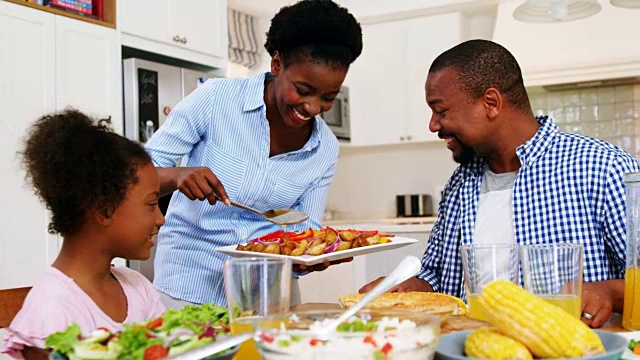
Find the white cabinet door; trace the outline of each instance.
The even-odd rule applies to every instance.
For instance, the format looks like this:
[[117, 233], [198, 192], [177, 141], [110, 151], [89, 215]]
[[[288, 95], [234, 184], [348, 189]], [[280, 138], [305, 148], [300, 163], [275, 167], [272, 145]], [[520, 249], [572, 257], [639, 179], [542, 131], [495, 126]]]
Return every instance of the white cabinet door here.
[[426, 103], [424, 87], [429, 68], [434, 59], [443, 51], [459, 43], [462, 38], [462, 14], [453, 13], [363, 26], [363, 52], [351, 67], [347, 80], [349, 84], [351, 101], [352, 145], [372, 145], [397, 144], [438, 140], [437, 135], [430, 132], [428, 126], [431, 113]]
[[122, 112], [121, 53], [116, 30], [67, 18], [60, 16], [56, 16], [56, 109], [61, 110], [68, 107], [75, 108], [91, 116], [102, 119], [110, 117], [115, 131], [122, 134]]
[[135, 35], [139, 37], [162, 42], [171, 42], [174, 36], [170, 33], [171, 27], [171, 11], [170, 0], [122, 0], [117, 3], [119, 9], [118, 16], [118, 26], [122, 32]]
[[[462, 23], [463, 19], [460, 13], [447, 14], [411, 19], [405, 21], [407, 41], [405, 70], [407, 95], [406, 102], [407, 109], [406, 126], [406, 138], [410, 141], [424, 141], [439, 140], [436, 134], [430, 132], [428, 128], [429, 121], [432, 113], [426, 102], [425, 95], [425, 84], [429, 68], [438, 55], [459, 43], [462, 38]], [[432, 36], [437, 31], [438, 36]]]
[[226, 69], [227, 63], [227, 46], [228, 40], [227, 31], [227, 0], [122, 0], [118, 2], [119, 10], [118, 24], [122, 32], [122, 45], [129, 47], [199, 64], [214, 68]]
[[226, 57], [228, 37], [227, 34], [227, 16], [226, 1], [222, 0], [171, 0], [171, 34], [182, 38], [184, 46], [191, 50], [201, 52], [212, 56], [221, 57]]
[[0, 139], [0, 182], [3, 196], [0, 205], [0, 218], [3, 224], [0, 228], [0, 289], [30, 286], [58, 252], [56, 237], [48, 235], [47, 228], [49, 221], [48, 213], [25, 182], [24, 175], [16, 152], [22, 149], [24, 137], [29, 126], [40, 116], [55, 109], [54, 15], [18, 5], [0, 1], [0, 109], [2, 109]]
[[363, 285], [381, 277], [387, 276], [407, 255], [412, 255], [421, 260], [426, 249], [430, 232], [423, 232], [401, 233], [397, 232], [396, 235], [400, 237], [412, 238], [420, 241], [410, 245], [395, 249], [376, 253], [369, 254], [364, 257], [365, 262], [364, 269], [365, 267]]
[[363, 26], [363, 51], [360, 57], [352, 64], [348, 75], [350, 87], [350, 104], [352, 136], [351, 142], [355, 145], [371, 145], [399, 143], [405, 135], [406, 99], [405, 73], [403, 68], [405, 60], [405, 36], [402, 22], [392, 22], [373, 25]]

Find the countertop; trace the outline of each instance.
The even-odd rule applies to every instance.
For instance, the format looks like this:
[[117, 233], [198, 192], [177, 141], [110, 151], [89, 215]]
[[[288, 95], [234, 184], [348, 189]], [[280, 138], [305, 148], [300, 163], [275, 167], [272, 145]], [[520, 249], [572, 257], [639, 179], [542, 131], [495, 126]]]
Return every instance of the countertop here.
[[392, 233], [430, 232], [436, 220], [436, 217], [416, 217], [412, 218], [382, 218], [360, 219], [338, 219], [326, 220], [323, 222], [323, 226], [329, 226], [341, 229], [348, 227], [366, 230], [377, 230]]

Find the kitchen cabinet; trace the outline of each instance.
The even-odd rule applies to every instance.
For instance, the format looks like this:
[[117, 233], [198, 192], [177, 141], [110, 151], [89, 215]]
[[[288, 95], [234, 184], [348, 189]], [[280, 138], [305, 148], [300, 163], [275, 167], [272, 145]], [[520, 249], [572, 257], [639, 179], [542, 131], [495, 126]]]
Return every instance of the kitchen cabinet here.
[[407, 256], [412, 255], [422, 260], [426, 248], [430, 232], [415, 232], [407, 233], [395, 232], [396, 236], [418, 239], [418, 242], [404, 247], [388, 251], [373, 253], [365, 256], [361, 269], [360, 277], [364, 285], [382, 276], [386, 276]]
[[48, 213], [25, 182], [17, 153], [22, 147], [22, 140], [28, 127], [38, 117], [44, 113], [55, 110], [55, 62], [44, 59], [53, 59], [55, 35], [55, 15], [31, 9], [11, 3], [0, 2], [0, 80], [0, 104], [3, 114], [0, 118], [3, 130], [0, 134], [0, 183], [2, 187], [3, 200], [0, 204], [0, 216], [3, 224], [0, 228], [0, 289], [29, 286], [43, 270], [57, 251], [57, 239], [47, 233]]
[[438, 140], [437, 136], [428, 130], [428, 125], [431, 114], [425, 99], [424, 87], [429, 68], [434, 59], [445, 50], [461, 42], [463, 34], [463, 17], [459, 12], [363, 26], [363, 51], [361, 56], [352, 64], [346, 82], [350, 89], [351, 133], [351, 145], [383, 145], [421, 142]]
[[22, 142], [30, 125], [43, 114], [73, 106], [82, 111], [98, 117], [111, 117], [115, 131], [122, 132], [121, 110], [122, 106], [120, 56], [116, 30], [72, 19], [0, 0], [0, 89], [0, 108], [4, 111], [0, 120], [4, 128], [0, 135], [0, 182], [3, 187], [3, 200], [0, 204], [0, 217], [3, 222], [0, 233], [0, 289], [29, 286], [33, 285], [34, 281], [55, 258], [59, 252], [60, 238], [47, 232], [49, 215], [25, 180], [17, 153], [23, 146]]
[[179, 59], [217, 68], [222, 68], [226, 66], [228, 37], [227, 36], [227, 0], [129, 0], [118, 2], [119, 10], [119, 22], [122, 33], [122, 41], [123, 45], [168, 56]]
[[56, 109], [62, 109], [69, 107], [74, 107], [94, 117], [101, 119], [111, 119], [111, 124], [116, 132], [123, 134], [122, 105], [122, 87], [121, 52], [117, 32], [111, 29], [63, 17], [57, 16], [55, 33], [56, 37], [55, 56], [56, 70]]
[[170, 0], [123, 0], [118, 3], [119, 13], [118, 21], [120, 29], [124, 33], [135, 35], [142, 38], [164, 42], [171, 42], [172, 38], [170, 26], [171, 22], [171, 12]]

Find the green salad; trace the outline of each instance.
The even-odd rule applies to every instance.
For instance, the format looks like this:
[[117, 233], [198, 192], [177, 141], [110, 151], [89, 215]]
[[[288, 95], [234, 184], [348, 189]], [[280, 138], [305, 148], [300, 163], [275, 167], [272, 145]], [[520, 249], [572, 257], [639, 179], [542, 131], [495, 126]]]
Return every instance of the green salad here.
[[205, 304], [201, 306], [187, 306], [181, 310], [167, 309], [164, 315], [140, 324], [127, 324], [122, 331], [114, 333], [104, 328], [97, 329], [87, 336], [82, 335], [79, 327], [76, 323], [62, 332], [54, 333], [46, 338], [46, 347], [52, 349], [57, 357], [71, 360], [100, 359], [115, 359], [150, 360], [161, 359], [181, 353], [214, 342], [217, 336], [225, 336], [229, 331], [229, 319], [227, 309], [214, 304]]

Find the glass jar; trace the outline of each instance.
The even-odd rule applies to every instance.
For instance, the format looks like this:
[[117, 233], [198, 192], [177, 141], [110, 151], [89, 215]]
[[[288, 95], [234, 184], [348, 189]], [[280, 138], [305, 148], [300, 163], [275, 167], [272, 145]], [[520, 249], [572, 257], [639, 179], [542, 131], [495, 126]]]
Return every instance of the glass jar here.
[[632, 330], [640, 330], [640, 172], [625, 174], [626, 196], [627, 232], [627, 247], [625, 285], [623, 316], [622, 324], [625, 329]]

